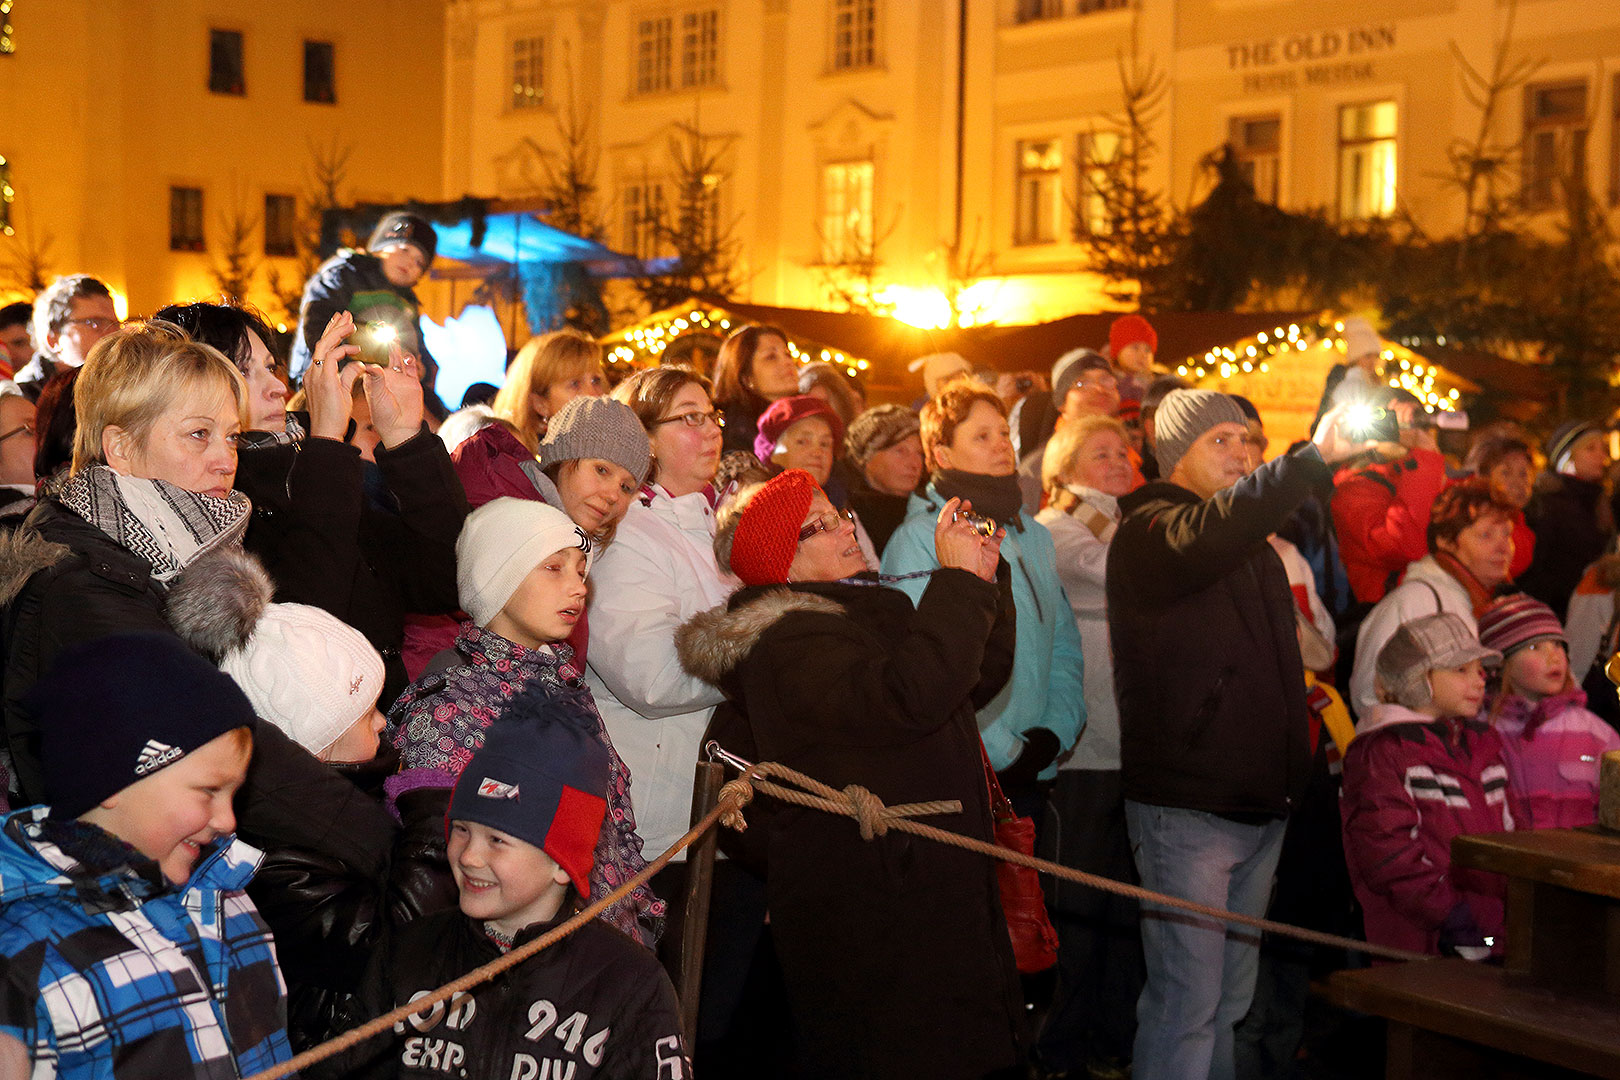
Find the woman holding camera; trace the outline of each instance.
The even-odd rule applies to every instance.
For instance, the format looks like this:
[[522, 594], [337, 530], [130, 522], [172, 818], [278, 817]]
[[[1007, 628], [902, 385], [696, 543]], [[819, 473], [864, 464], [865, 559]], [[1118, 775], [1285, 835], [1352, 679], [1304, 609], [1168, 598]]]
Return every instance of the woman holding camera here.
[[[1083, 653], [1079, 634], [1057, 570], [1055, 549], [1050, 531], [1023, 510], [1012, 444], [1003, 403], [993, 391], [967, 379], [949, 383], [922, 409], [920, 434], [926, 462], [932, 470], [925, 493], [911, 497], [906, 518], [890, 538], [883, 557], [883, 573], [901, 575], [939, 567], [932, 540], [935, 520], [950, 499], [967, 499], [976, 513], [1007, 529], [1000, 551], [1010, 566], [1017, 619], [1017, 650], [1012, 675], [1004, 690], [979, 711], [979, 724], [988, 756], [1010, 800], [1021, 814], [1034, 814], [1041, 804], [1037, 783], [1055, 778], [1057, 758], [1073, 746], [1085, 721]], [[927, 581], [915, 577], [898, 585], [916, 600], [921, 596]]]

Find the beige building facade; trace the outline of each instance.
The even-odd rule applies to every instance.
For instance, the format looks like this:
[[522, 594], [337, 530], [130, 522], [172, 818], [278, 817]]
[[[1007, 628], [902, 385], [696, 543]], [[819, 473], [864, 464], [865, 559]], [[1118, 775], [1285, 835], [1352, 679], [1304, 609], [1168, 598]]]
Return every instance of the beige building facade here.
[[0, 205], [0, 303], [24, 294], [14, 279], [27, 263], [42, 258], [49, 275], [78, 271], [95, 274], [115, 289], [131, 314], [146, 314], [169, 302], [218, 294], [211, 268], [221, 264], [239, 225], [243, 253], [259, 263], [247, 298], [275, 316], [279, 305], [267, 282], [271, 266], [295, 279], [292, 229], [310, 199], [316, 156], [345, 155], [342, 200], [438, 199], [442, 180], [443, 0], [275, 0], [2, 0], [6, 29], [0, 55], [0, 191], [10, 193]]
[[1425, 229], [1443, 233], [1460, 223], [1462, 197], [1443, 179], [1453, 147], [1476, 139], [1481, 113], [1465, 94], [1462, 61], [1488, 72], [1497, 41], [1511, 29], [1511, 58], [1535, 64], [1529, 77], [1498, 97], [1492, 142], [1523, 146], [1513, 197], [1536, 209], [1553, 205], [1560, 176], [1577, 167], [1607, 207], [1620, 201], [1620, 5], [1567, 0], [1213, 0], [532, 0], [448, 0], [444, 190], [525, 199], [545, 192], [546, 165], [560, 150], [559, 120], [571, 112], [590, 121], [601, 219], [614, 246], [648, 250], [647, 219], [670, 205], [678, 173], [671, 144], [685, 125], [702, 131], [716, 157], [713, 183], [720, 221], [734, 228], [747, 299], [781, 305], [826, 306], [829, 282], [875, 250], [878, 280], [913, 322], [939, 317], [952, 273], [971, 285], [959, 303], [967, 319], [1028, 322], [1106, 306], [1075, 232], [1098, 217], [1092, 161], [1111, 152], [1121, 103], [1120, 60], [1162, 73], [1165, 87], [1152, 129], [1158, 150], [1148, 181], [1182, 207], [1199, 197], [1208, 183], [1200, 162], [1225, 142], [1234, 146], [1262, 196], [1290, 209], [1322, 208], [1341, 219], [1409, 212]]

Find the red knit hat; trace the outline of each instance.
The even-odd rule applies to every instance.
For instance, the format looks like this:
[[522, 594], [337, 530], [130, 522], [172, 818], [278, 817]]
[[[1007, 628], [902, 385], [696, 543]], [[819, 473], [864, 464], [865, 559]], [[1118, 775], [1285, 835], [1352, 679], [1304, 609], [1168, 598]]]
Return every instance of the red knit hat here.
[[777, 443], [785, 431], [795, 423], [806, 418], [820, 416], [826, 421], [831, 431], [834, 448], [842, 448], [845, 430], [843, 421], [827, 401], [814, 395], [796, 395], [776, 400], [760, 415], [754, 447], [756, 456], [763, 462], [769, 463]]
[[1137, 342], [1146, 343], [1152, 351], [1157, 352], [1159, 336], [1148, 321], [1140, 314], [1129, 314], [1116, 319], [1111, 325], [1109, 333], [1110, 356], [1116, 360], [1124, 348]]
[[748, 501], [735, 531], [730, 558], [730, 569], [747, 585], [784, 584], [798, 547], [798, 535], [815, 494], [819, 488], [812, 476], [803, 469], [789, 469], [771, 479]]

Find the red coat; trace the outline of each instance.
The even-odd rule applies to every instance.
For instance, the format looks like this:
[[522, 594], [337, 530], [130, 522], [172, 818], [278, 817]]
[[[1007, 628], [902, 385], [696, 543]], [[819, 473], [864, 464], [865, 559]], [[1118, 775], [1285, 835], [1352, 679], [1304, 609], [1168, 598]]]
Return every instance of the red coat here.
[[1363, 907], [1367, 941], [1437, 955], [1439, 930], [1454, 906], [1465, 901], [1481, 933], [1495, 938], [1496, 952], [1503, 946], [1505, 880], [1499, 875], [1451, 867], [1451, 841], [1455, 836], [1513, 830], [1529, 822], [1510, 786], [1500, 737], [1488, 724], [1451, 718], [1436, 719], [1396, 705], [1379, 705], [1360, 726], [1344, 758], [1341, 806], [1345, 855], [1355, 893]]
[[1444, 458], [1437, 452], [1414, 448], [1406, 458], [1337, 473], [1331, 509], [1340, 545], [1340, 555], [1356, 600], [1375, 604], [1409, 563], [1428, 554], [1426, 536], [1432, 504], [1446, 483]]

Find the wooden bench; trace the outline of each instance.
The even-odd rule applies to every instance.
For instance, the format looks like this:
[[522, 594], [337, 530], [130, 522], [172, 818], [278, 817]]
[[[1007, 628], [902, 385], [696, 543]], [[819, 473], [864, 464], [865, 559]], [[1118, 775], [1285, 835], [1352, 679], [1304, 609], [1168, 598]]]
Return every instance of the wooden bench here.
[[[1331, 996], [1340, 1005], [1385, 1018], [1389, 1021], [1386, 1075], [1391, 1080], [1483, 1080], [1490, 1077], [1550, 1077], [1569, 1074], [1547, 1069], [1542, 1063], [1579, 1074], [1620, 1079], [1620, 1009], [1596, 999], [1575, 998], [1547, 989], [1519, 984], [1502, 968], [1451, 958], [1336, 972], [1330, 979]], [[1500, 1053], [1481, 1052], [1481, 1046]]]

